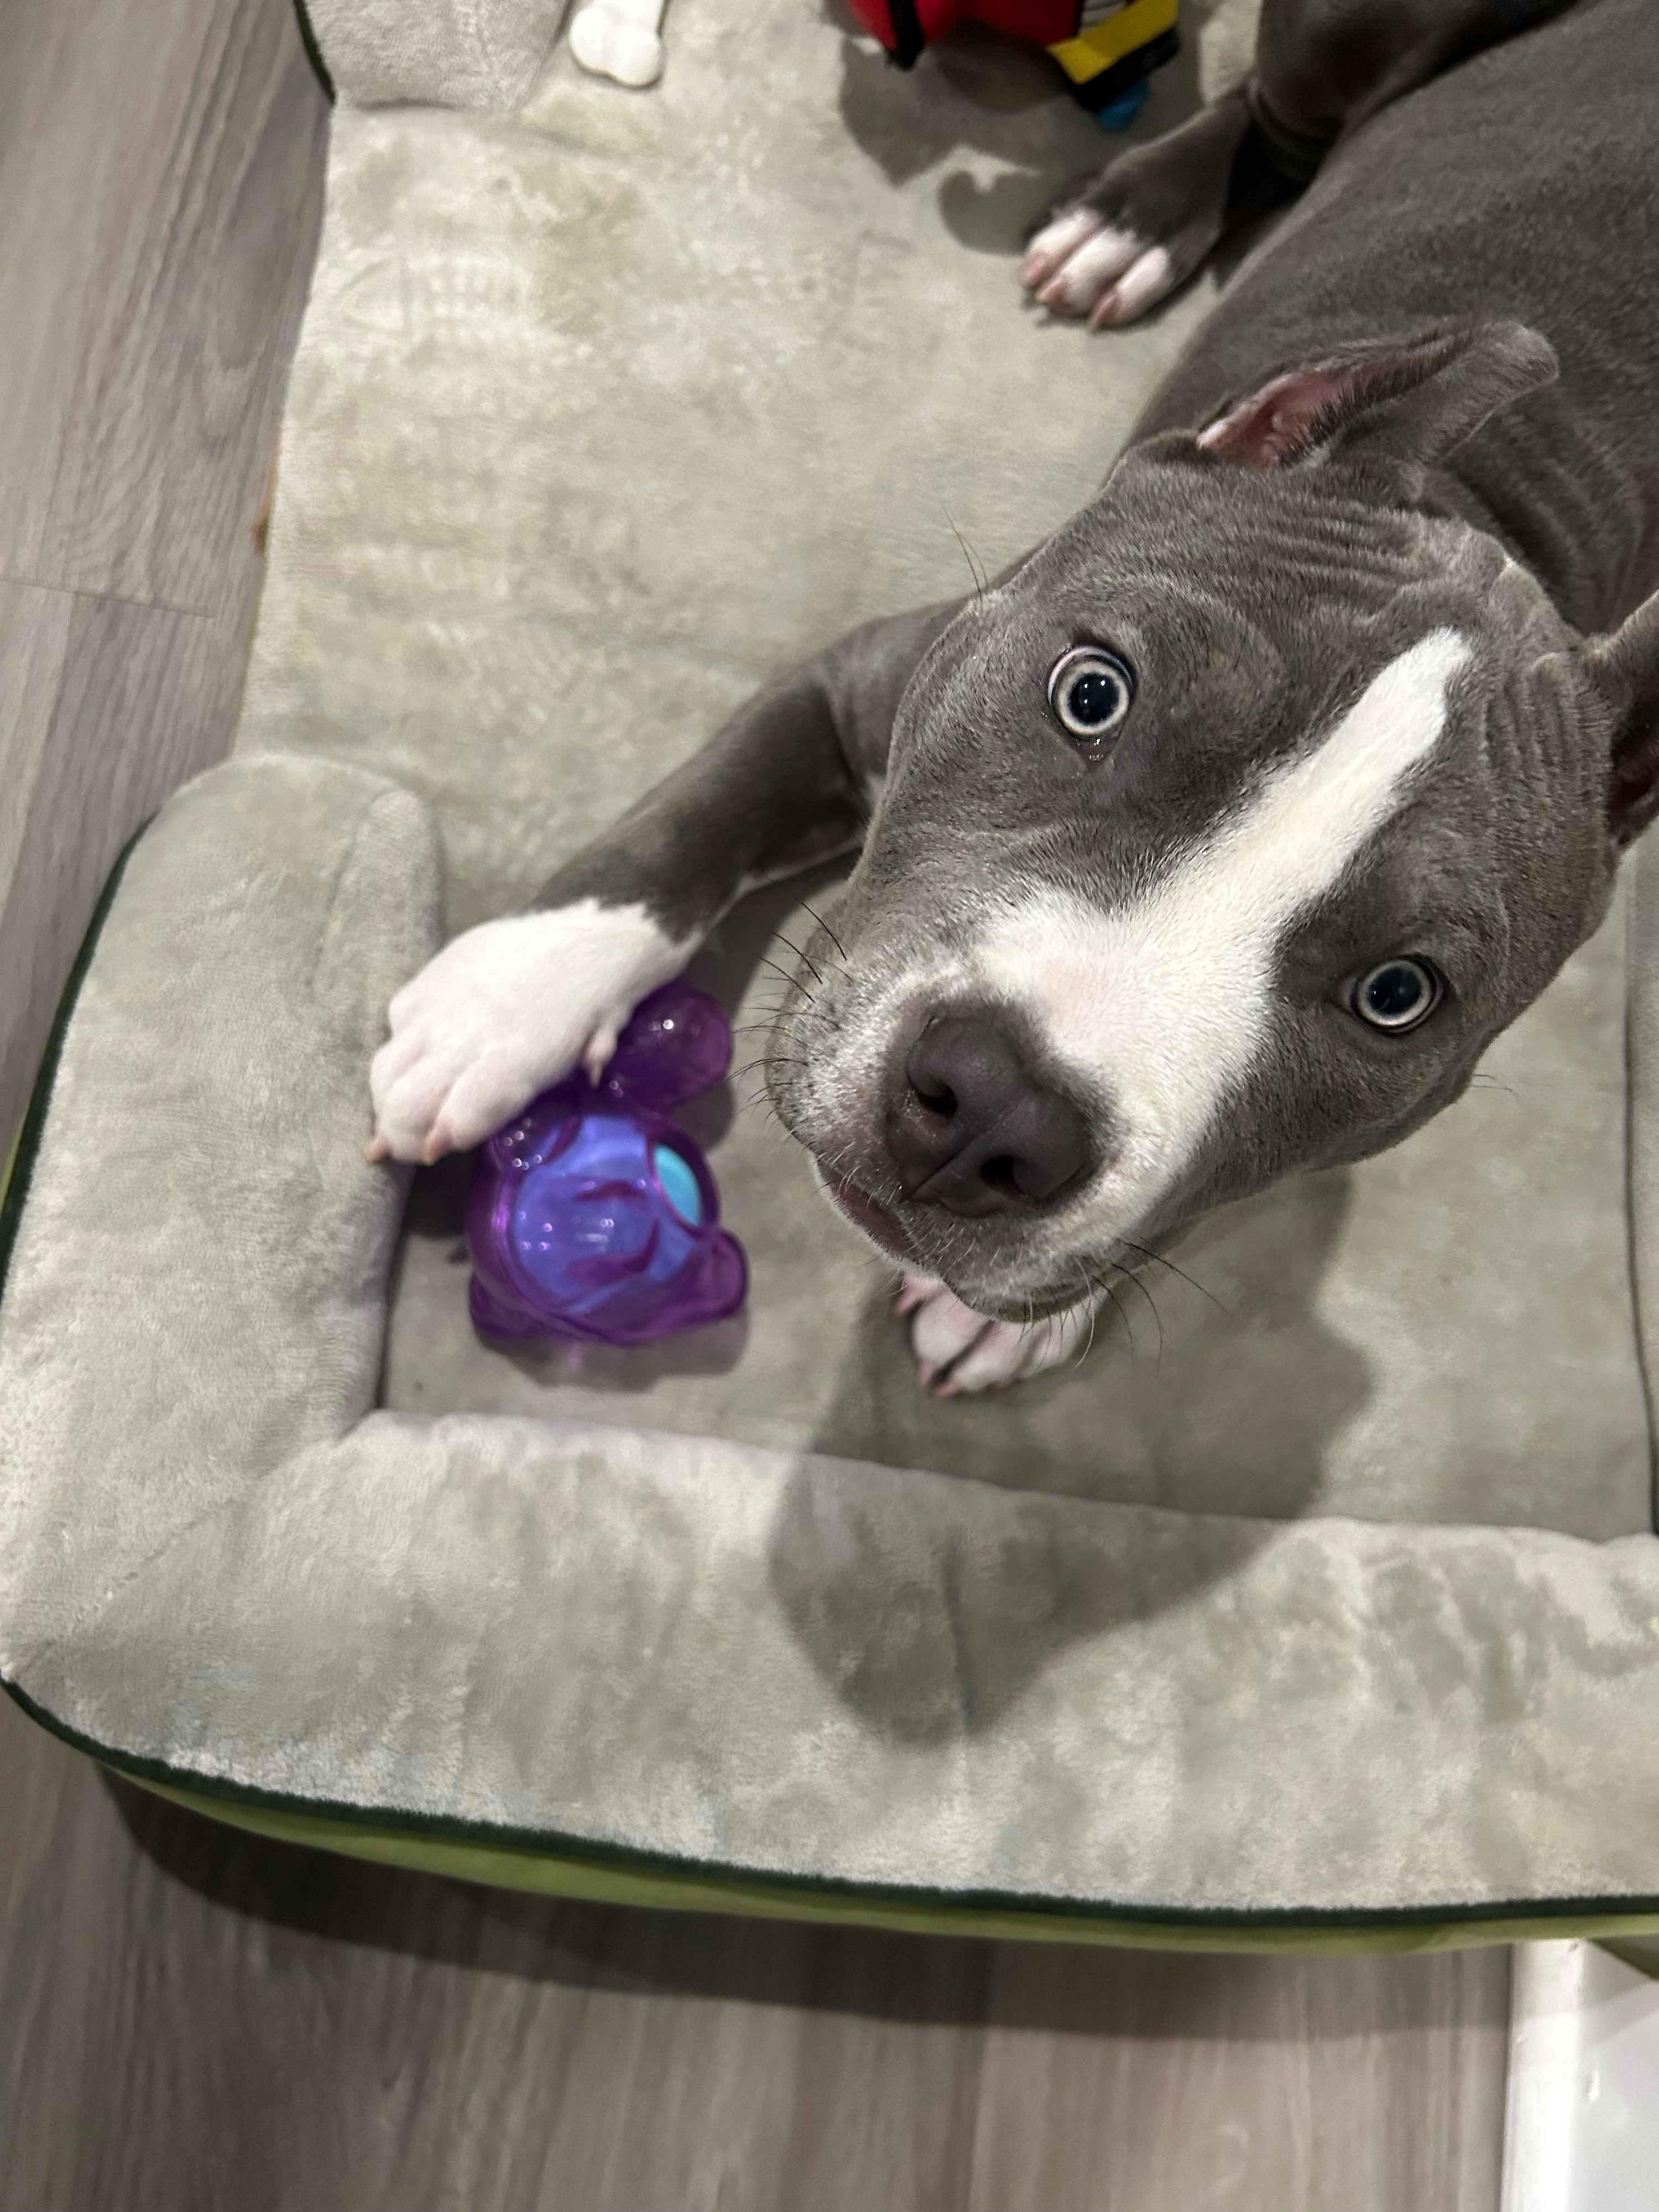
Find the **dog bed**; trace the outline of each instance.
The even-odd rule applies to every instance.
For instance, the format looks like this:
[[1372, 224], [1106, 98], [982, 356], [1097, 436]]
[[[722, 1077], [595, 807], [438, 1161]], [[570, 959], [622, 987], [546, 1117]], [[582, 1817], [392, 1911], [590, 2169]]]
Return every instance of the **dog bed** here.
[[[461, 1162], [408, 1181], [364, 1164], [368, 1066], [392, 991], [453, 931], [510, 907], [769, 673], [865, 617], [960, 589], [1081, 503], [1208, 298], [1202, 285], [1141, 331], [1101, 340], [1020, 315], [1010, 264], [1024, 228], [1101, 144], [1039, 57], [968, 41], [901, 78], [833, 11], [676, 0], [662, 87], [630, 97], [550, 57], [556, 10], [329, 0], [316, 28], [340, 88], [324, 240], [290, 393], [267, 585], [235, 757], [174, 799], [132, 848], [94, 927], [17, 1152], [0, 1235], [0, 1674], [36, 1717], [106, 1761], [231, 1820], [380, 1857], [569, 1893], [1133, 1942], [1397, 1946], [1659, 1924], [1659, 1576], [1640, 1304], [1659, 1261], [1659, 885], [1643, 853], [1605, 929], [1495, 1049], [1468, 1097], [1394, 1153], [1217, 1216], [1119, 1293], [1080, 1365], [985, 1403], [923, 1397], [881, 1267], [827, 1211], [744, 1077], [696, 1109], [753, 1280], [744, 1316], [647, 1351], [487, 1349], [469, 1328]], [[799, 886], [750, 900], [698, 963], [744, 1024], [764, 1018], [767, 946]], [[1148, 115], [1160, 127], [1193, 98], [1193, 40]]]

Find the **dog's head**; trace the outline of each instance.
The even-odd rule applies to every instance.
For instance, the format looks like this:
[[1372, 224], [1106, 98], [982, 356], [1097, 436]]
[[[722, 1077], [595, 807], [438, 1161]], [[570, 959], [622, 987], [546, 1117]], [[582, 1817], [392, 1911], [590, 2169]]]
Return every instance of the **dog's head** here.
[[1605, 912], [1620, 850], [1659, 806], [1659, 622], [1652, 602], [1611, 639], [1583, 641], [1494, 540], [1425, 497], [1425, 474], [1496, 409], [1553, 374], [1549, 347], [1518, 325], [1496, 325], [1363, 348], [1273, 378], [1196, 434], [1164, 434], [1129, 451], [1089, 508], [956, 617], [914, 675], [896, 719], [888, 776], [862, 856], [773, 1044], [768, 1080], [781, 1119], [811, 1149], [832, 1198], [890, 1255], [943, 1278], [970, 1306], [1016, 1319], [1074, 1303], [1127, 1251], [1291, 1171], [1359, 1158], [1395, 1142], [1462, 1092], [1481, 1051], [1536, 995]]

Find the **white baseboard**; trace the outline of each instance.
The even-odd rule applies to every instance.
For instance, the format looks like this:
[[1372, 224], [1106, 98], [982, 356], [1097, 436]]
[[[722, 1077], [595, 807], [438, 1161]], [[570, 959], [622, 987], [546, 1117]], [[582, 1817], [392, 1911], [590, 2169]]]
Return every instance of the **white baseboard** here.
[[1659, 2212], [1659, 1984], [1588, 1941], [1522, 1944], [1515, 1953], [1501, 2212]]

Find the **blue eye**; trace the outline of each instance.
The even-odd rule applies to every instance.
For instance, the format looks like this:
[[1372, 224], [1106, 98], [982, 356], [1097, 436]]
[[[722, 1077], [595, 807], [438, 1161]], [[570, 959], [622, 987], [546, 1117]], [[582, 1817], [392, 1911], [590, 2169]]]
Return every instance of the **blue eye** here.
[[1098, 647], [1074, 647], [1061, 657], [1049, 674], [1048, 693], [1050, 708], [1064, 730], [1081, 744], [1096, 744], [1115, 735], [1126, 718], [1133, 696], [1133, 679], [1129, 668], [1117, 656]]
[[1414, 957], [1400, 957], [1381, 963], [1360, 977], [1353, 987], [1351, 997], [1352, 1010], [1371, 1027], [1397, 1033], [1417, 1027], [1432, 1012], [1443, 993], [1437, 973], [1425, 963]]

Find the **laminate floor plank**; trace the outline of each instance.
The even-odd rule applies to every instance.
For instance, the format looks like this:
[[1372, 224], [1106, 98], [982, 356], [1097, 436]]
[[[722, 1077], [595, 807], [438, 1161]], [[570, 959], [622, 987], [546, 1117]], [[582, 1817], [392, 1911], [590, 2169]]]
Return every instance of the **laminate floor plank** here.
[[1081, 2012], [1061, 2034], [1051, 1972], [1012, 1947], [1000, 1960], [985, 2071], [970, 2212], [1040, 2212], [1057, 2203], [1135, 2208], [1135, 2212], [1267, 2212], [1267, 2208], [1375, 2208], [1375, 2212], [1429, 2212], [1498, 2203], [1507, 2006], [1507, 1954], [1471, 1950], [1425, 1960], [1121, 1957], [1109, 1988], [1068, 1987]]
[[222, 755], [234, 724], [248, 606], [207, 618], [106, 598], [0, 582], [0, 788], [7, 796], [0, 829], [0, 946], [6, 948], [0, 1005], [0, 1127], [8, 1137], [21, 1119], [67, 973], [102, 885], [127, 838], [174, 787]]
[[9, 242], [0, 276], [0, 576], [198, 611], [216, 611], [247, 589], [248, 527], [258, 510], [320, 214], [326, 109], [283, 0], [0, 0], [0, 193]]
[[327, 110], [283, 0], [0, 0], [0, 204], [6, 206], [8, 246], [0, 264], [0, 1158], [21, 1116], [60, 992], [107, 871], [131, 833], [177, 785], [224, 755], [232, 736], [261, 568], [254, 538], [321, 218]]

